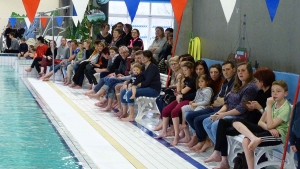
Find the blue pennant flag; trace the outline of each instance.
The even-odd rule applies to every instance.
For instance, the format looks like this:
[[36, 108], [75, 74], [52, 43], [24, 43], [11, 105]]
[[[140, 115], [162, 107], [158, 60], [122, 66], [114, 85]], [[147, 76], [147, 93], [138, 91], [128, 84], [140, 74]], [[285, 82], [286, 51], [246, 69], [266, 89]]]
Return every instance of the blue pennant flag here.
[[131, 21], [132, 23], [134, 19], [140, 2], [140, 0], [125, 0], [125, 3], [127, 7], [129, 15], [131, 19]]
[[77, 16], [77, 13], [75, 8], [73, 4], [73, 16]]
[[56, 17], [56, 20], [59, 27], [61, 27], [62, 26], [63, 18], [64, 17]]
[[272, 22], [276, 14], [277, 9], [279, 4], [279, 0], [266, 0], [266, 2], [268, 9], [271, 20]]
[[13, 29], [17, 20], [17, 18], [9, 18], [9, 22], [11, 25]]

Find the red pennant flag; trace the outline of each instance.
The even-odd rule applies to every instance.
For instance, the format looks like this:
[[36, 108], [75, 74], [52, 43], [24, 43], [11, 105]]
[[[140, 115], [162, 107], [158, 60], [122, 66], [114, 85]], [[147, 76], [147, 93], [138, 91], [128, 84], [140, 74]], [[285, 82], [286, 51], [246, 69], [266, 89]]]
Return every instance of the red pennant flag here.
[[48, 18], [44, 17], [42, 17], [40, 18], [42, 26], [44, 29], [46, 27]]
[[22, 0], [27, 14], [27, 16], [32, 24], [33, 20], [34, 22], [34, 18], [38, 7], [40, 2], [40, 0]]
[[187, 1], [188, 0], [170, 0], [172, 5], [173, 10], [177, 23], [181, 23], [182, 17]]

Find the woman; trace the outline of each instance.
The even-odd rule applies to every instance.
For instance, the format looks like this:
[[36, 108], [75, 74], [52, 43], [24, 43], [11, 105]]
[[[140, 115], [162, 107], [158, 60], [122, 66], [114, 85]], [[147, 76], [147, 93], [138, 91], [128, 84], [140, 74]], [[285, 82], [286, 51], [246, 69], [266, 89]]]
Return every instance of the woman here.
[[114, 29], [113, 33], [113, 37], [111, 42], [110, 45], [111, 46], [115, 46], [119, 48], [121, 46], [125, 44], [124, 39], [123, 41], [122, 35], [123, 31], [121, 29], [115, 28], [117, 29]]
[[210, 139], [205, 143], [207, 148], [212, 147], [216, 142], [216, 136], [218, 124], [220, 119], [233, 119], [238, 117], [243, 118], [247, 116], [247, 110], [243, 103], [243, 102], [253, 100], [255, 99], [258, 89], [254, 82], [251, 65], [245, 62], [238, 64], [237, 73], [232, 90], [225, 100], [225, 103], [219, 111], [212, 114], [213, 116], [207, 118], [203, 120], [203, 126], [206, 132]]
[[[47, 70], [47, 66], [51, 66], [52, 65], [52, 61], [53, 57], [55, 60], [57, 53], [57, 51], [56, 42], [51, 40], [50, 43], [49, 41], [50, 46], [47, 50], [45, 55], [43, 55], [41, 66], [41, 72], [39, 72], [40, 76], [44, 76]], [[54, 51], [54, 55], [53, 56], [52, 51]]]
[[78, 66], [78, 68], [74, 75], [72, 81], [73, 79], [73, 84], [70, 85], [70, 87], [77, 89], [81, 88], [82, 87], [82, 83], [84, 76], [84, 70], [85, 70], [87, 65], [89, 65], [93, 67], [95, 67], [99, 66], [97, 62], [98, 62], [99, 57], [101, 57], [102, 50], [106, 47], [104, 42], [98, 41], [100, 40], [96, 40], [94, 43], [95, 48], [96, 47], [94, 52], [93, 53], [89, 58], [85, 60], [80, 62]]
[[158, 61], [158, 56], [162, 49], [162, 48], [166, 42], [167, 41], [164, 35], [164, 29], [161, 27], [156, 27], [155, 30], [155, 34], [156, 36], [154, 40], [150, 46], [149, 46], [148, 50], [149, 50], [153, 53], [153, 57]]
[[[143, 52], [142, 60], [143, 64], [143, 69], [142, 76], [147, 77], [143, 82], [138, 84], [137, 87], [138, 87], [136, 93], [136, 97], [142, 96], [151, 97], [156, 97], [159, 95], [161, 88], [160, 76], [159, 71], [156, 65], [156, 62], [151, 51], [147, 50]], [[128, 107], [129, 109], [129, 116], [125, 118], [121, 118], [122, 121], [134, 121], [134, 100], [130, 98], [132, 94], [131, 90], [127, 91], [123, 89], [120, 94], [121, 98], [122, 107], [124, 115], [127, 111]], [[124, 95], [126, 98], [128, 99], [124, 99]]]
[[183, 72], [184, 77], [183, 78], [180, 74], [178, 77], [177, 76], [178, 80], [176, 87], [177, 91], [176, 100], [172, 102], [164, 108], [162, 112], [163, 122], [163, 129], [162, 133], [158, 136], [155, 138], [162, 138], [167, 137], [167, 128], [169, 121], [169, 116], [170, 118], [171, 116], [174, 127], [175, 132], [175, 136], [173, 142], [172, 141], [171, 145], [175, 146], [178, 144], [179, 140], [179, 116], [182, 114], [181, 109], [184, 105], [188, 105], [190, 101], [191, 101], [195, 98], [196, 94], [196, 77], [194, 73], [194, 65], [192, 62], [186, 61], [182, 66], [181, 68]]
[[103, 42], [107, 45], [111, 43], [112, 39], [112, 35], [109, 33], [110, 27], [110, 25], [106, 23], [100, 26], [101, 30], [97, 35], [97, 38], [96, 39], [101, 41], [102, 42]]
[[27, 72], [31, 72], [32, 68], [34, 68], [34, 66], [39, 74], [41, 72], [40, 67], [40, 63], [38, 62], [41, 62], [43, 57], [43, 55], [45, 55], [48, 48], [49, 47], [45, 44], [44, 43], [44, 38], [41, 36], [37, 38], [37, 45], [38, 45], [36, 49], [37, 56], [34, 59], [32, 63], [30, 68], [24, 70]]
[[132, 33], [131, 35], [132, 29], [132, 25], [130, 24], [125, 24], [124, 27], [125, 36], [123, 38], [124, 45], [127, 46], [130, 44], [130, 40], [132, 39]]
[[[255, 79], [255, 83], [259, 90], [254, 100], [255, 101], [250, 100], [245, 104], [243, 105], [247, 107], [248, 111], [248, 116], [245, 117], [245, 120], [254, 124], [257, 124], [263, 113], [265, 109], [266, 105], [267, 98], [271, 97], [271, 88], [272, 84], [275, 80], [275, 75], [271, 69], [267, 68], [260, 68], [256, 70], [256, 71], [253, 75]], [[208, 158], [207, 162], [217, 159], [221, 159], [221, 164], [220, 162], [219, 167], [224, 167], [229, 166], [227, 157], [228, 155], [227, 151], [228, 147], [226, 134], [232, 136], [240, 134], [239, 133], [239, 132], [232, 128], [232, 120], [224, 119], [220, 119], [219, 122], [217, 130], [215, 150], [213, 154], [210, 158]], [[227, 129], [230, 128], [230, 130]]]
[[128, 48], [133, 49], [133, 47], [139, 47], [140, 50], [143, 50], [144, 48], [143, 42], [142, 39], [138, 38], [140, 37], [140, 33], [138, 29], [133, 29], [131, 32], [132, 39], [131, 37], [130, 42], [130, 44], [129, 42]]
[[[209, 75], [210, 75], [210, 73], [208, 69], [208, 67], [205, 61], [203, 60], [199, 60], [195, 62], [195, 74], [196, 72], [197, 76], [200, 76], [204, 74]], [[217, 79], [219, 79], [218, 77]]]
[[218, 94], [221, 89], [222, 83], [223, 85], [224, 79], [222, 77], [222, 68], [220, 64], [213, 64], [215, 65], [211, 65], [209, 71], [210, 76], [211, 80], [209, 84], [209, 88], [210, 87], [212, 88], [214, 93], [214, 97]]
[[160, 73], [165, 73], [166, 75], [167, 71], [167, 66], [166, 62], [169, 56], [170, 58], [172, 50], [173, 44], [173, 33], [169, 33], [167, 36], [167, 41], [164, 45], [161, 52], [160, 53], [158, 57], [159, 63], [159, 67]]

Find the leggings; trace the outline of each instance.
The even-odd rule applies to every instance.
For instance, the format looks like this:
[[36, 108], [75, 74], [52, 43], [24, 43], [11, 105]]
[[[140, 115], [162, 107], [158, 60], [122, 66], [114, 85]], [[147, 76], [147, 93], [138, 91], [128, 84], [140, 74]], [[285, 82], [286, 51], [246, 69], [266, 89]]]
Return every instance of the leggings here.
[[44, 67], [44, 72], [45, 74], [47, 70], [47, 66], [51, 66], [52, 64], [52, 60], [48, 60], [48, 59], [43, 57], [42, 60], [41, 67]]
[[189, 100], [185, 100], [178, 103], [177, 100], [175, 100], [168, 105], [162, 110], [162, 117], [169, 117], [174, 118], [179, 117], [180, 114], [181, 116], [181, 109], [184, 105], [188, 105], [189, 104]]
[[271, 146], [278, 145], [282, 143], [281, 136], [280, 134], [280, 137], [276, 137], [272, 136], [272, 135], [268, 130], [264, 130], [263, 128], [256, 124], [251, 123], [243, 119], [235, 119], [234, 122], [240, 122], [244, 124], [255, 136], [262, 139], [262, 142], [257, 146], [260, 147]]
[[40, 69], [40, 64], [38, 62], [42, 61], [42, 58], [35, 58], [32, 63], [31, 66], [31, 68], [34, 68], [34, 66], [39, 74], [41, 70]]
[[82, 84], [84, 76], [84, 70], [86, 69], [86, 65], [90, 63], [88, 62], [82, 62], [82, 63], [78, 65], [78, 68], [74, 75], [72, 81], [73, 79], [73, 82], [77, 85], [82, 86]]

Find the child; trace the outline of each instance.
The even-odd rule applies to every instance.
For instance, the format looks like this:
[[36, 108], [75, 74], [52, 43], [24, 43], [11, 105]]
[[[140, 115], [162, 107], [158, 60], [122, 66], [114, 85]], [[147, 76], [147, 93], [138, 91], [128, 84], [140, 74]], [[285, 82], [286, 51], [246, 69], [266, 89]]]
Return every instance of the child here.
[[186, 127], [185, 112], [190, 111], [196, 111], [200, 110], [205, 109], [206, 106], [210, 104], [211, 99], [213, 95], [213, 92], [211, 88], [209, 86], [208, 88], [209, 79], [207, 75], [203, 74], [203, 75], [198, 76], [196, 83], [197, 83], [196, 85], [198, 89], [194, 100], [189, 102], [189, 105], [186, 105], [181, 108], [182, 112], [182, 128]]
[[28, 46], [25, 42], [25, 38], [21, 38], [21, 42], [19, 48], [18, 59], [20, 59], [20, 57], [24, 57], [24, 55], [28, 50]]
[[291, 151], [296, 152], [297, 152], [298, 162], [298, 169], [300, 166], [300, 133], [298, 129], [300, 128], [300, 113], [298, 112], [299, 110], [300, 102], [297, 102], [294, 108], [294, 111], [291, 123], [290, 124], [291, 128], [290, 133], [290, 137], [289, 141], [291, 146]]
[[[254, 150], [258, 147], [279, 145], [280, 144], [285, 143], [285, 140], [288, 129], [288, 124], [291, 111], [291, 106], [285, 97], [288, 95], [288, 88], [287, 83], [281, 80], [276, 80], [278, 81], [273, 82], [271, 90], [272, 90], [272, 97], [267, 99], [267, 106], [260, 120], [257, 125], [246, 121], [242, 119], [236, 119], [233, 125], [235, 129], [245, 136], [243, 143], [242, 143], [246, 158], [248, 167], [250, 169], [254, 169]], [[224, 167], [221, 161], [220, 168]]]
[[144, 79], [141, 73], [142, 71], [142, 65], [138, 64], [140, 63], [137, 63], [133, 64], [132, 72], [132, 76], [130, 81], [127, 84], [129, 89], [131, 86], [132, 93], [132, 97], [131, 95], [130, 99], [135, 99], [136, 95], [136, 91], [137, 85], [143, 81]]
[[37, 56], [36, 49], [33, 45], [30, 45], [29, 47], [29, 51], [27, 51], [24, 55], [25, 58], [28, 59], [33, 59]]

